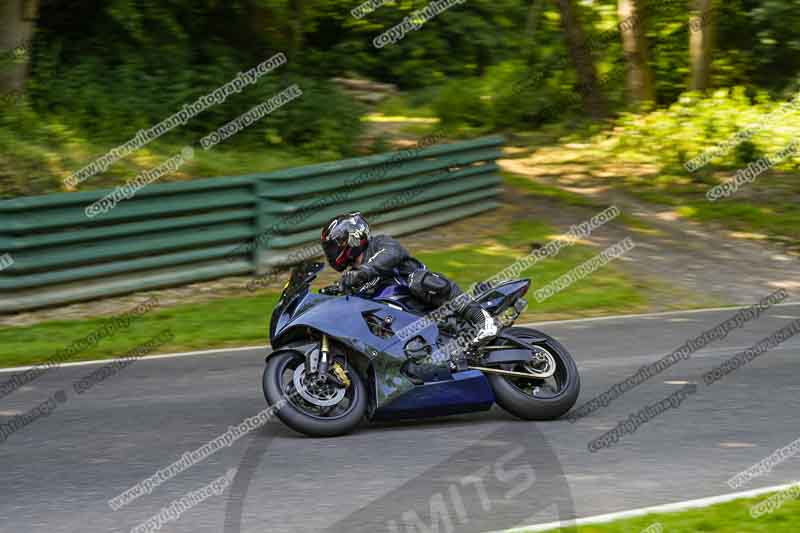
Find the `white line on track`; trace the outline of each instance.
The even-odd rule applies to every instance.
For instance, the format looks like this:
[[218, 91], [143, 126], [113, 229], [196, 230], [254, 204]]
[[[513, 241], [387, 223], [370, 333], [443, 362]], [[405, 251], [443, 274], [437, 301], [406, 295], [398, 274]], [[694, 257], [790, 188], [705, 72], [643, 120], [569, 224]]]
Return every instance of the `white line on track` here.
[[[667, 316], [675, 314], [693, 314], [724, 311], [733, 311], [748, 307], [752, 304], [747, 305], [699, 309], [680, 311], [672, 311], [638, 314], [616, 315], [598, 317], [551, 321], [526, 323], [519, 326], [535, 326], [584, 322], [605, 321], [619, 319], [643, 319], [653, 317]], [[223, 348], [206, 350], [163, 354], [143, 357], [140, 361], [144, 361], [200, 355], [204, 355], [225, 352], [237, 352], [262, 349], [267, 350], [269, 346], [252, 346], [233, 348]], [[61, 364], [58, 368], [104, 364], [123, 360], [118, 358], [110, 359], [81, 361]], [[35, 365], [17, 367], [1, 368], [0, 373], [11, 373], [29, 370], [38, 367]], [[800, 306], [800, 302], [774, 304], [772, 307], [790, 306]]]
[[751, 490], [704, 498], [648, 507], [588, 517], [580, 518], [574, 521], [554, 522], [521, 527], [500, 531], [493, 533], [531, 533], [551, 530], [566, 527], [605, 523], [623, 519], [642, 516], [654, 513], [669, 513], [705, 507], [739, 499], [755, 497], [767, 493], [782, 491], [798, 484], [796, 483], [786, 484], [760, 488]]
[[[231, 348], [223, 348], [207, 350], [164, 354], [142, 357], [139, 362], [143, 361], [182, 357], [227, 352], [235, 352], [257, 350], [267, 350], [269, 346], [255, 346]], [[110, 363], [116, 361], [122, 361], [125, 359], [117, 358], [110, 359], [81, 361], [68, 363], [63, 363], [53, 368], [62, 368], [83, 366]], [[25, 371], [39, 366], [23, 366], [19, 367], [4, 368], [0, 369], [0, 373], [7, 373]]]
[[[616, 315], [598, 317], [538, 322], [527, 324], [521, 324], [524, 326], [536, 325], [563, 324], [578, 322], [582, 322], [605, 321], [619, 319], [642, 319], [680, 314], [694, 314], [711, 312], [730, 311], [735, 311], [749, 307], [753, 304], [745, 304], [736, 306], [686, 310], [682, 310], [638, 314]], [[800, 306], [800, 302], [787, 302], [785, 303], [774, 304], [770, 307]]]

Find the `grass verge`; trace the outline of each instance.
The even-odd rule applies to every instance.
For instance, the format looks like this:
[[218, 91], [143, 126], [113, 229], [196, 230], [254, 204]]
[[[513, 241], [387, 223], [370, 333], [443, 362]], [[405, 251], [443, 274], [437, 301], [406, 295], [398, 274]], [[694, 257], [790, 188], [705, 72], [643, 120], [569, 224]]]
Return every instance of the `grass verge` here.
[[[177, 306], [163, 309], [157, 308], [132, 320], [130, 327], [103, 338], [93, 346], [77, 354], [70, 361], [120, 357], [165, 330], [171, 330], [174, 336], [172, 341], [157, 348], [159, 353], [183, 350], [229, 347], [249, 345], [266, 345], [268, 341], [268, 322], [270, 314], [278, 299], [278, 293], [266, 292], [254, 297], [227, 298], [199, 304]], [[46, 322], [26, 327], [5, 328], [0, 330], [0, 366], [26, 365], [44, 362], [54, 356], [58, 350], [101, 329], [110, 318], [91, 318], [80, 320]]]
[[[800, 501], [793, 499], [786, 500], [776, 511], [753, 519], [750, 514], [751, 507], [771, 497], [768, 493], [754, 498], [741, 499], [704, 508], [674, 513], [650, 514], [640, 517], [617, 521], [606, 524], [587, 525], [569, 529], [560, 529], [548, 530], [548, 533], [633, 533], [662, 531], [668, 533], [792, 533], [800, 531]], [[662, 528], [653, 527], [658, 523]]]

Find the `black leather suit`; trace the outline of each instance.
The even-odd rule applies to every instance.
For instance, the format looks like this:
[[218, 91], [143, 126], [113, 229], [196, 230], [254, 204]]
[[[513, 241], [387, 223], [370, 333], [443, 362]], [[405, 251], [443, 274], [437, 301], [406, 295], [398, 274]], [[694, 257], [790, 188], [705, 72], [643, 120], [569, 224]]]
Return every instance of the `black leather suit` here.
[[362, 264], [356, 268], [366, 273], [369, 279], [362, 289], [362, 293], [369, 295], [373, 293], [375, 288], [379, 287], [382, 280], [392, 279], [397, 273], [408, 280], [410, 290], [415, 297], [429, 305], [437, 307], [455, 298], [463, 292], [457, 284], [440, 274], [429, 271], [422, 262], [412, 257], [399, 241], [385, 235], [378, 235], [371, 238], [368, 246], [364, 253], [364, 258]]

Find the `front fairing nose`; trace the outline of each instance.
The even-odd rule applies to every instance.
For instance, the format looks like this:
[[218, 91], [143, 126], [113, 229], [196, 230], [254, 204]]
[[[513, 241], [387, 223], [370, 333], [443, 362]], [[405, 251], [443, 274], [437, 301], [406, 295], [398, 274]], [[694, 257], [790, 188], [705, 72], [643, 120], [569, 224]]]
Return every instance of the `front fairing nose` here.
[[337, 297], [326, 295], [322, 295], [304, 291], [305, 292], [284, 299], [281, 304], [275, 308], [271, 322], [271, 326], [270, 341], [273, 342], [275, 337], [279, 336], [296, 319], [308, 311], [324, 302]]

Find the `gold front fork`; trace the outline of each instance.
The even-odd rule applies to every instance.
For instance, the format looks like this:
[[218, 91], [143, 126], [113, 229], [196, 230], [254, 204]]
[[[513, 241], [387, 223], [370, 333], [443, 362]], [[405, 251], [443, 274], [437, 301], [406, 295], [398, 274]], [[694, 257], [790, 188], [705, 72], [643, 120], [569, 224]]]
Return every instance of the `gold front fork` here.
[[320, 375], [324, 375], [328, 372], [330, 363], [328, 355], [329, 353], [329, 343], [327, 335], [323, 334], [321, 344], [321, 353], [319, 365], [319, 371]]

